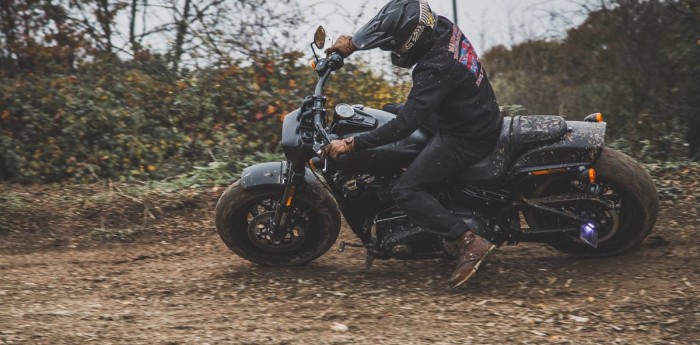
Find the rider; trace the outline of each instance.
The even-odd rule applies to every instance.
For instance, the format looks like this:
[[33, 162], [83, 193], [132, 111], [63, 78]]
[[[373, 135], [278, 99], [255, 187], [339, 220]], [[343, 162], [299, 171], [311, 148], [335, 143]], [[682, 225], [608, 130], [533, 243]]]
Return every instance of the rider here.
[[347, 57], [355, 51], [377, 48], [391, 52], [392, 64], [406, 68], [414, 67], [412, 74], [413, 86], [404, 105], [400, 109], [397, 117], [381, 127], [355, 137], [332, 141], [324, 150], [334, 159], [342, 154], [381, 146], [407, 137], [422, 125], [434, 120], [438, 129], [428, 144], [400, 177], [392, 190], [392, 195], [400, 208], [415, 221], [426, 225], [438, 232], [459, 252], [457, 266], [449, 281], [455, 288], [468, 280], [476, 271], [481, 263], [496, 247], [492, 243], [492, 231], [477, 217], [459, 218], [441, 205], [433, 194], [459, 172], [487, 156], [494, 148], [500, 132], [502, 119], [492, 87], [471, 43], [458, 27], [445, 17], [436, 15], [424, 0], [391, 0], [377, 15], [352, 36], [342, 35], [326, 52]]

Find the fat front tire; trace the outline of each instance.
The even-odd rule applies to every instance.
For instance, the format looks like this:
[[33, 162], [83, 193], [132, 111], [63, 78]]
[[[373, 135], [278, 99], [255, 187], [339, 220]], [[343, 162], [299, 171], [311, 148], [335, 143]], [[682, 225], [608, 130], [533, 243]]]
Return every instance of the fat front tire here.
[[595, 165], [597, 181], [609, 187], [619, 198], [621, 205], [619, 210], [614, 212], [615, 223], [612, 231], [607, 234], [599, 234], [598, 248], [594, 248], [585, 243], [576, 236], [570, 235], [561, 235], [548, 243], [556, 249], [573, 255], [585, 257], [603, 257], [616, 255], [624, 253], [638, 246], [652, 231], [659, 212], [659, 204], [657, 190], [651, 177], [645, 169], [633, 159], [625, 154], [605, 147], [598, 161]]
[[260, 217], [271, 217], [276, 203], [280, 200], [284, 191], [284, 186], [272, 186], [248, 191], [243, 189], [239, 180], [227, 188], [220, 198], [216, 206], [216, 226], [218, 234], [229, 249], [239, 256], [249, 261], [265, 266], [291, 266], [305, 264], [323, 255], [337, 239], [340, 229], [340, 213], [336, 202], [326, 190], [320, 188], [315, 191], [319, 195], [297, 192], [294, 202], [298, 224], [288, 244], [277, 244], [267, 241], [256, 234], [260, 227], [264, 227], [263, 223], [259, 221]]

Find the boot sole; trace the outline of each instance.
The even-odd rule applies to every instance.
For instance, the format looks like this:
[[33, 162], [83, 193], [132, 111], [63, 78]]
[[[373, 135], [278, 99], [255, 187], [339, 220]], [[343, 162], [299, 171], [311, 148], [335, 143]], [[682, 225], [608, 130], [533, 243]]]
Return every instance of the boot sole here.
[[497, 246], [492, 244], [487, 250], [486, 252], [470, 272], [465, 278], [453, 284], [452, 288], [450, 289], [455, 289], [457, 288], [469, 280], [476, 272], [479, 268], [482, 262], [489, 258], [495, 250]]

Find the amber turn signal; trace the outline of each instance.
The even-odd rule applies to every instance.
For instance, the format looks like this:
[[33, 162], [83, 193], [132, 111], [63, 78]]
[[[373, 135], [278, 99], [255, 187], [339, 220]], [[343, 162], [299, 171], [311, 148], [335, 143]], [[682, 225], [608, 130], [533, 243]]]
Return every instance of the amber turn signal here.
[[591, 184], [595, 183], [596, 179], [596, 172], [594, 168], [590, 168], [589, 170], [588, 168], [588, 174], [589, 180]]
[[316, 63], [315, 59], [311, 59], [310, 64], [311, 66], [315, 71], [316, 67]]
[[584, 121], [589, 122], [603, 122], [603, 117], [602, 113], [594, 113], [589, 115], [584, 118]]
[[291, 205], [294, 195], [295, 190], [295, 186], [291, 186], [291, 188], [289, 191], [289, 195], [286, 202], [286, 207], [288, 207]]

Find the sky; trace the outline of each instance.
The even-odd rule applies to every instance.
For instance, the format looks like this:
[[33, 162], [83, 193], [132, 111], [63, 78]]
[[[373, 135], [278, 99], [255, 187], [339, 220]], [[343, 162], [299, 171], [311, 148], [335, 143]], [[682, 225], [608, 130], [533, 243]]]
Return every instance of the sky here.
[[[488, 49], [497, 45], [510, 46], [529, 39], [556, 38], [563, 37], [567, 29], [580, 24], [587, 17], [581, 3], [592, 3], [597, 0], [457, 0], [458, 25], [474, 45], [478, 54], [482, 54]], [[352, 34], [375, 15], [389, 0], [292, 0], [304, 8], [312, 9], [307, 11], [299, 26], [290, 30], [292, 40], [285, 42], [285, 48], [303, 52], [311, 56], [309, 46], [317, 26], [322, 25], [326, 28], [329, 46], [334, 38], [342, 34]], [[156, 27], [165, 23], [171, 23], [173, 14], [158, 5], [174, 3], [177, 8], [181, 8], [183, 0], [158, 0], [149, 2], [148, 21], [137, 21], [137, 32]], [[144, 43], [151, 49], [165, 51], [174, 38], [174, 33], [170, 31], [161, 35], [157, 34], [148, 37]], [[453, 19], [453, 11], [452, 0], [428, 0], [430, 7], [440, 15]], [[381, 66], [389, 66], [388, 54], [378, 51], [362, 52], [362, 57]], [[119, 28], [128, 28], [129, 20], [128, 11], [121, 11], [116, 20]], [[267, 4], [274, 6], [280, 11], [285, 11], [288, 1], [278, 0], [266, 0]], [[113, 40], [120, 46], [127, 47], [126, 30]], [[204, 59], [190, 61], [208, 60]]]
[[[566, 30], [581, 23], [586, 17], [581, 5], [573, 0], [457, 0], [458, 24], [480, 53], [496, 45], [504, 45], [509, 46], [528, 39], [562, 37]], [[298, 0], [302, 5], [315, 7], [318, 14], [318, 21], [309, 20], [308, 27], [299, 28], [308, 32], [311, 38], [316, 25], [321, 24], [327, 29], [329, 38], [344, 34], [351, 34], [374, 16], [387, 0]], [[453, 19], [452, 0], [428, 0], [431, 8], [439, 14]]]

